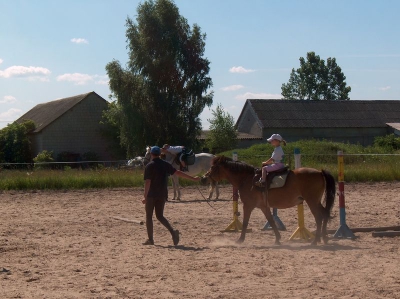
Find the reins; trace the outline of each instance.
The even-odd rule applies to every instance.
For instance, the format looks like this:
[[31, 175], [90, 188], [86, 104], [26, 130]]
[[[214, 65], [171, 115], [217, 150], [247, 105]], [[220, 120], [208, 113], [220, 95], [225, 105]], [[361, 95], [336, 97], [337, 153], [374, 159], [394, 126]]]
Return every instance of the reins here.
[[211, 200], [205, 197], [201, 191], [199, 187], [200, 186], [196, 186], [197, 189], [203, 198], [207, 203], [210, 207], [216, 211], [221, 208], [222, 208], [222, 206], [218, 208], [218, 209], [211, 205], [210, 202]]

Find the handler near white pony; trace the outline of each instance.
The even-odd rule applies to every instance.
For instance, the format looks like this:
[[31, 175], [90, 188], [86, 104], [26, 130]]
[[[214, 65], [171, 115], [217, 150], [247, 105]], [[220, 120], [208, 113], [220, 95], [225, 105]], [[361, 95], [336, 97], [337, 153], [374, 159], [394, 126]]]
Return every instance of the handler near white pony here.
[[[200, 153], [195, 155], [195, 162], [191, 165], [185, 165], [187, 169], [186, 173], [192, 176], [198, 175], [198, 174], [207, 172], [211, 166], [212, 159], [216, 156], [208, 153]], [[174, 193], [173, 200], [180, 200], [181, 196], [179, 182], [179, 178], [175, 175], [171, 176]], [[215, 189], [215, 199], [218, 199], [219, 193], [218, 185], [216, 182], [212, 182], [210, 186], [209, 194], [208, 199], [212, 199], [213, 194]], [[165, 155], [165, 161], [173, 165], [176, 159], [176, 155], [171, 153], [167, 151], [164, 151]], [[150, 147], [146, 147], [146, 154], [144, 159], [144, 163], [147, 164], [150, 160]]]
[[183, 159], [186, 149], [184, 146], [171, 146], [168, 144], [164, 144], [162, 148], [161, 147], [161, 152], [166, 155], [169, 153], [179, 160], [181, 168], [181, 171], [188, 171], [188, 169], [184, 160]]

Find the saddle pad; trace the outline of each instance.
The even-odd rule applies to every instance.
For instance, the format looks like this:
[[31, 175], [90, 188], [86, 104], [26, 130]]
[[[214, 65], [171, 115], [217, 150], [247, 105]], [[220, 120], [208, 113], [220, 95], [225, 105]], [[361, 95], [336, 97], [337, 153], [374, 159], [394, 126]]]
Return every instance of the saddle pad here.
[[271, 189], [275, 188], [279, 188], [284, 186], [287, 178], [288, 172], [285, 173], [280, 175], [276, 175], [273, 179], [271, 183], [269, 188]]
[[187, 165], [193, 165], [195, 162], [195, 154], [193, 153], [191, 154], [186, 156], [186, 161]]

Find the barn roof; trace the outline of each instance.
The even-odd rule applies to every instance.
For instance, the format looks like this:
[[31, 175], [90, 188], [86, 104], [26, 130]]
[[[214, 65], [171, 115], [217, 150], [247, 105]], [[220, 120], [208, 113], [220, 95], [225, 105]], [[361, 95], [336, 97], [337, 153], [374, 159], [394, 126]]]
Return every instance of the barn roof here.
[[400, 132], [400, 123], [389, 123], [385, 124], [396, 130], [399, 130]]
[[319, 101], [297, 100], [274, 100], [248, 99], [237, 121], [237, 125], [243, 119], [246, 106], [249, 106], [255, 116], [262, 127], [267, 128], [280, 128], [284, 127], [291, 128], [311, 128], [316, 127], [335, 128], [354, 127], [352, 128], [371, 127], [385, 127], [387, 123], [400, 123], [400, 101], [388, 100], [366, 100], [360, 101], [356, 100], [344, 101]]
[[94, 94], [105, 101], [105, 100], [93, 91], [88, 93], [60, 99], [53, 101], [45, 103], [39, 104], [34, 107], [26, 113], [16, 120], [16, 122], [20, 123], [27, 119], [34, 121], [36, 128], [33, 133], [39, 132], [71, 109], [80, 102], [89, 96], [89, 95]]

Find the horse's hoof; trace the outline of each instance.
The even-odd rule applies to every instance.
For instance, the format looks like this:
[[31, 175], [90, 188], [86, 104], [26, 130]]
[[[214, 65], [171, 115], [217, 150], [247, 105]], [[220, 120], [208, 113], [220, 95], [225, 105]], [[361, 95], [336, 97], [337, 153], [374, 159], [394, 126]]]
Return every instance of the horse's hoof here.
[[281, 242], [278, 240], [276, 240], [275, 243], [275, 245], [281, 245]]
[[240, 238], [235, 242], [238, 244], [242, 244], [244, 241], [244, 239], [240, 239]]

